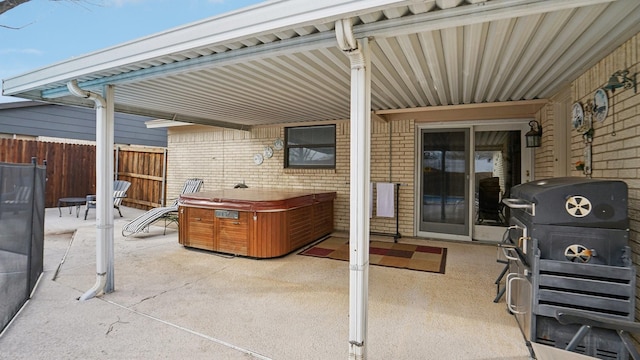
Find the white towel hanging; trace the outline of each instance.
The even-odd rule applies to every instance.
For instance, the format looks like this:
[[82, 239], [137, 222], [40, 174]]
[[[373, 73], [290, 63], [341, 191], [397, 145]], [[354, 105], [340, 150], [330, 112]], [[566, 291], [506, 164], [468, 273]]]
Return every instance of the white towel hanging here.
[[376, 215], [379, 217], [394, 217], [394, 193], [395, 185], [392, 183], [377, 183], [377, 200]]

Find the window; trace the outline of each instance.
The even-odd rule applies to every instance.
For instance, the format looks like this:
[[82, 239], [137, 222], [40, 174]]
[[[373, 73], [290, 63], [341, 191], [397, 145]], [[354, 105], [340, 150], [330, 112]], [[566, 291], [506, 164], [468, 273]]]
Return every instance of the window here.
[[295, 127], [285, 128], [285, 168], [312, 168], [335, 169], [336, 159], [336, 125], [322, 125], [320, 126], [315, 126]]

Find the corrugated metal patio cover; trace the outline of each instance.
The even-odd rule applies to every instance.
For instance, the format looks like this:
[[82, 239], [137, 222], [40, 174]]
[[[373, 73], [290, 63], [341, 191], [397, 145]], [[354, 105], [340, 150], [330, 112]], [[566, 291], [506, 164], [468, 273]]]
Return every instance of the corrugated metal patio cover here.
[[[204, 20], [56, 64], [4, 80], [3, 91], [6, 95], [78, 105], [84, 100], [70, 96], [64, 84], [76, 78], [82, 88], [97, 91], [105, 84], [115, 84], [116, 111], [190, 122], [239, 128], [257, 125], [349, 118], [349, 60], [337, 48], [334, 30], [335, 19], [351, 18], [357, 38], [369, 37], [372, 50], [372, 110], [389, 110], [448, 105], [488, 103], [548, 98], [640, 30], [640, 0], [512, 0], [350, 1], [328, 0], [311, 2], [300, 1], [271, 1], [228, 14]], [[627, 66], [622, 58], [611, 70]]]

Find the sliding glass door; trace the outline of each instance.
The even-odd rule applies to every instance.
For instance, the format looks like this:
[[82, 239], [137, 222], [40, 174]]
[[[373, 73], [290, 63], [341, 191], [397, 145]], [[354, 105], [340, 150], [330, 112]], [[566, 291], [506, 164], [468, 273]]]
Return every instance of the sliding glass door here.
[[469, 161], [470, 129], [423, 129], [421, 133], [421, 210], [419, 230], [425, 232], [444, 233], [458, 235], [469, 235]]
[[501, 203], [502, 199], [509, 196], [512, 187], [521, 183], [523, 176], [523, 164], [528, 163], [523, 155], [522, 132], [519, 128], [510, 129], [485, 127], [478, 127], [474, 134], [474, 169], [472, 178], [474, 182], [473, 240], [500, 241], [509, 221], [509, 209]]
[[419, 236], [458, 240], [478, 240], [499, 242], [508, 224], [509, 212], [502, 204], [502, 199], [509, 196], [510, 190], [513, 186], [531, 180], [531, 152], [524, 147], [524, 134], [528, 128], [525, 123], [512, 124], [462, 125], [458, 128], [448, 127], [426, 127], [419, 130], [418, 158], [417, 163], [417, 232]]

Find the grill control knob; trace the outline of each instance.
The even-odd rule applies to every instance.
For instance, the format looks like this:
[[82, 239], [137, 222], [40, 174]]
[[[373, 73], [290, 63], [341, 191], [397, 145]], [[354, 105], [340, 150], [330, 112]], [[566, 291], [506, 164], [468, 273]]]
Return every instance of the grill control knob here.
[[587, 248], [582, 245], [576, 244], [568, 246], [565, 250], [564, 254], [567, 259], [572, 262], [585, 263], [589, 262], [595, 254], [592, 250]]

